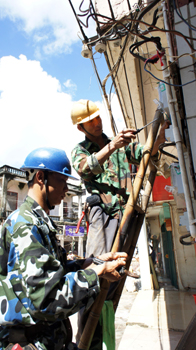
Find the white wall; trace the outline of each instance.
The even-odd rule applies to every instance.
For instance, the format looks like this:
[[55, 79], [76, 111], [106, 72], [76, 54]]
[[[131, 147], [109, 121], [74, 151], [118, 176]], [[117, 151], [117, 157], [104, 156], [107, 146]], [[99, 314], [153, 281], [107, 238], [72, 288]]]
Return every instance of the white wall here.
[[[187, 234], [187, 230], [185, 226], [180, 225], [180, 217], [178, 214], [178, 210], [175, 204], [172, 208], [172, 230], [173, 234], [174, 254], [175, 258], [178, 283], [180, 289], [192, 288], [196, 288], [196, 273], [195, 275], [196, 267], [196, 252], [193, 244], [189, 246], [182, 245], [179, 240], [181, 235]], [[190, 239], [186, 239], [186, 242], [190, 241]]]
[[[28, 189], [28, 187], [26, 183], [23, 189], [18, 188], [19, 182], [15, 180], [12, 180], [8, 182], [7, 191], [15, 192], [18, 193], [18, 200], [17, 207], [19, 207], [23, 202], [27, 195]], [[64, 202], [67, 202], [68, 210], [68, 217], [70, 213], [72, 208], [72, 195], [66, 195], [64, 199]], [[58, 206], [55, 206], [54, 210], [51, 210], [50, 213], [51, 216], [61, 216], [61, 205], [56, 205]], [[1, 185], [1, 179], [0, 181], [0, 187]], [[0, 195], [1, 197], [1, 193]]]
[[19, 183], [18, 181], [12, 180], [8, 182], [7, 191], [15, 192], [18, 193], [18, 200], [17, 207], [19, 207], [23, 202], [27, 194], [28, 188], [27, 184], [24, 185], [23, 189], [21, 189], [18, 187]]

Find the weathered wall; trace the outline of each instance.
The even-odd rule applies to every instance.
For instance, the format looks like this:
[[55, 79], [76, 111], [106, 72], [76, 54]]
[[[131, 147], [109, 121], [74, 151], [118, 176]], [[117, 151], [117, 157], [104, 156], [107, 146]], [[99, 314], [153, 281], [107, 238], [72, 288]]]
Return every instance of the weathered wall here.
[[[8, 182], [8, 185], [7, 190], [9, 191], [18, 193], [18, 207], [22, 204], [26, 196], [27, 196], [28, 188], [27, 184], [26, 183], [22, 190], [18, 187], [19, 183], [18, 181], [12, 180]], [[55, 206], [54, 210], [51, 210], [50, 213], [51, 216], [60, 216], [61, 205], [56, 205], [58, 206]], [[64, 198], [64, 202], [67, 202], [68, 210], [70, 212], [72, 205], [72, 196], [67, 196]]]
[[181, 235], [187, 233], [186, 227], [181, 224], [181, 218], [178, 214], [178, 210], [175, 204], [172, 208], [172, 231], [173, 235], [174, 253], [175, 257], [176, 267], [178, 282], [179, 289], [196, 288], [196, 276], [195, 272], [196, 268], [196, 257], [194, 245], [186, 246], [182, 245], [179, 240]]
[[[195, 61], [194, 56], [188, 56], [193, 53], [191, 49], [181, 36], [177, 36], [177, 49], [178, 55], [184, 54], [186, 51], [187, 55], [180, 58], [178, 62], [179, 64], [182, 84], [186, 84], [188, 81], [195, 81], [192, 83], [182, 87], [183, 91], [185, 106], [186, 117], [188, 125], [189, 137], [190, 137], [191, 147], [193, 151], [192, 153], [194, 164], [196, 170], [196, 139], [195, 135], [196, 125], [196, 100], [195, 96], [196, 90], [196, 80]], [[183, 17], [189, 24], [189, 28], [176, 13], [174, 17], [175, 21], [175, 29], [181, 33], [189, 37], [196, 38], [196, 32], [191, 29], [191, 25], [196, 26], [196, 8], [193, 1], [189, 5], [185, 5], [179, 8]], [[193, 46], [196, 50], [196, 41], [190, 41], [190, 42]]]
[[18, 193], [18, 207], [22, 204], [27, 194], [28, 188], [26, 183], [23, 188], [24, 189], [21, 189], [18, 187], [19, 183], [18, 181], [12, 180], [8, 182], [7, 191], [15, 192]]

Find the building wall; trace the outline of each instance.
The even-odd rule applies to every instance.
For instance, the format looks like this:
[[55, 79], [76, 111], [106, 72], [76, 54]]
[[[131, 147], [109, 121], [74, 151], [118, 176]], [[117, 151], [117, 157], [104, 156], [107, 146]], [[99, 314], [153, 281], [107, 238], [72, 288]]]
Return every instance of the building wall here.
[[[24, 184], [24, 186], [21, 190], [19, 187], [19, 182], [14, 180], [12, 180], [8, 182], [7, 191], [14, 192], [16, 192], [18, 195], [18, 200], [17, 207], [19, 207], [23, 202], [27, 194], [28, 189], [27, 184]], [[21, 184], [23, 184], [22, 181]]]
[[[134, 35], [128, 44], [124, 54], [125, 64], [127, 68], [129, 86], [132, 98], [137, 123], [134, 125], [133, 114], [127, 90], [127, 85], [125, 76], [124, 76], [122, 67], [120, 67], [118, 72], [119, 76], [120, 92], [128, 115], [131, 116], [132, 126], [138, 128], [152, 120], [157, 106], [154, 102], [154, 98], [159, 100], [160, 96], [157, 87], [157, 81], [148, 73], [143, 68], [144, 64], [130, 54], [128, 48], [131, 44], [131, 40], [134, 40]], [[194, 245], [186, 246], [182, 245], [179, 240], [180, 236], [189, 233], [189, 227], [187, 217], [187, 211], [184, 196], [184, 191], [179, 184], [175, 185], [173, 177], [173, 186], [177, 188], [174, 197], [176, 204], [171, 208], [172, 216], [172, 232], [178, 284], [180, 289], [196, 287], [196, 277], [194, 273], [196, 266], [196, 258]], [[194, 168], [193, 170], [196, 174], [196, 140], [195, 136], [196, 124], [196, 100], [195, 96], [196, 88], [196, 82], [192, 83], [182, 87], [185, 107], [185, 111], [188, 127], [188, 131], [190, 140], [191, 152]], [[196, 79], [195, 61], [190, 48], [181, 36], [176, 36], [177, 52], [179, 56], [187, 52], [188, 55], [179, 58], [178, 62], [180, 70], [181, 78], [183, 84]], [[180, 8], [183, 17], [192, 25], [196, 26], [196, 8], [193, 1]], [[196, 33], [181, 20], [174, 12], [175, 29], [184, 34], [191, 37], [196, 38]], [[190, 168], [190, 155], [184, 147], [185, 160], [193, 206], [196, 214], [196, 201], [194, 198], [194, 191]], [[111, 2], [115, 13], [118, 13], [118, 18], [124, 15], [127, 10], [127, 0], [122, 1], [115, 0]], [[97, 0], [96, 4], [98, 12], [111, 15], [107, 2], [103, 0]], [[158, 78], [163, 79], [163, 74], [161, 71], [160, 61], [155, 66], [151, 65], [149, 71]], [[160, 32], [156, 32], [156, 35], [160, 36], [162, 47], [167, 48], [168, 46], [166, 35]], [[110, 57], [111, 67], [116, 61], [120, 52], [113, 50]], [[145, 22], [151, 23], [153, 14], [155, 7], [144, 16]], [[147, 136], [146, 129], [138, 135], [139, 141], [144, 144]], [[155, 54], [156, 50], [153, 44], [148, 44], [148, 52], [150, 57]], [[152, 233], [156, 234], [159, 225], [155, 219], [154, 224], [152, 220]], [[163, 18], [161, 16], [157, 23], [157, 27], [164, 28]], [[179, 128], [182, 135], [182, 129], [181, 120], [178, 120]], [[191, 43], [196, 49], [196, 41], [191, 41]], [[173, 141], [171, 132], [167, 139]], [[173, 153], [175, 152], [167, 148], [166, 151]], [[175, 161], [170, 158], [171, 162]], [[157, 6], [162, 4], [160, 2]]]
[[2, 178], [0, 178], [0, 207], [2, 204], [2, 199], [1, 201], [2, 197]]
[[[195, 61], [194, 56], [186, 55], [179, 59], [179, 64], [182, 83], [183, 85], [190, 81], [194, 81], [195, 82], [182, 87], [183, 91], [185, 106], [186, 117], [188, 124], [188, 128], [191, 145], [192, 150], [194, 150], [196, 150], [196, 140], [195, 136], [196, 124], [196, 101], [195, 97], [196, 87], [196, 80]], [[186, 25], [180, 17], [175, 13], [174, 17], [175, 23], [175, 29], [185, 35], [189, 37], [196, 38], [196, 32], [191, 29], [191, 25], [196, 26], [196, 8], [193, 1], [190, 4], [180, 7], [180, 10], [184, 19], [188, 22], [190, 26]], [[181, 36], [177, 36], [177, 49], [178, 55], [184, 54], [185, 52], [188, 54], [193, 54], [191, 49]], [[195, 151], [192, 152], [194, 164], [196, 170], [196, 155]], [[193, 46], [196, 50], [196, 41], [190, 41]]]
[[180, 222], [180, 217], [178, 214], [178, 210], [175, 204], [172, 208], [172, 228], [174, 248], [174, 253], [175, 257], [176, 267], [178, 282], [179, 289], [196, 288], [196, 277], [195, 273], [196, 267], [196, 254], [194, 245], [185, 246], [181, 244], [179, 239], [182, 234], [187, 234], [186, 226], [182, 226]]
[[150, 229], [151, 235], [155, 235], [159, 236], [161, 234], [161, 230], [159, 221], [159, 217], [157, 216], [155, 217], [149, 218], [148, 221], [150, 225]]
[[[19, 188], [20, 184], [20, 181], [12, 180], [8, 182], [7, 191], [12, 192], [14, 192], [18, 194], [17, 208], [22, 204], [27, 195], [28, 189], [28, 185], [23, 182], [21, 182], [22, 186], [24, 183], [24, 187], [23, 188]], [[66, 202], [68, 210], [67, 211], [67, 215], [68, 217], [72, 217], [72, 201], [73, 195], [71, 194], [67, 195], [67, 193], [64, 199], [60, 205], [55, 206], [54, 210], [51, 210], [50, 213], [51, 216], [58, 217], [63, 220], [63, 202]], [[1, 204], [1, 199], [2, 193], [1, 189], [2, 185], [2, 181], [0, 178], [0, 202]]]

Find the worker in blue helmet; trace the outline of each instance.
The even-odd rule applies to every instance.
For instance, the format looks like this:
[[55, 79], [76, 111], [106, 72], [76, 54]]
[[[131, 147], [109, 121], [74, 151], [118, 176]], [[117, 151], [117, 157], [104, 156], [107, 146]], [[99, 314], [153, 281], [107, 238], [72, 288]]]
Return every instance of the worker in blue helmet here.
[[[65, 151], [53, 148], [49, 148], [43, 147], [44, 148], [39, 148], [31, 152], [27, 157], [21, 169], [26, 171], [27, 179], [29, 183], [29, 188], [30, 188], [35, 175], [39, 171], [42, 171], [38, 173], [43, 177], [43, 179], [45, 186], [44, 210], [49, 210], [54, 209], [54, 206], [60, 203], [68, 189], [66, 184], [68, 177], [76, 180], [76, 178], [71, 175], [71, 166], [66, 154]], [[51, 198], [50, 187], [50, 183], [51, 179], [56, 180], [60, 191], [58, 200], [56, 197], [57, 202], [52, 203], [53, 199]], [[60, 190], [60, 184], [62, 185]]]
[[57, 228], [49, 216], [50, 209], [61, 202], [67, 191], [67, 181], [69, 177], [73, 178], [69, 161], [64, 151], [52, 148], [39, 148], [30, 153], [25, 160], [22, 169], [26, 171], [28, 182], [28, 194], [23, 204], [8, 217], [2, 228], [0, 235], [0, 245], [1, 249], [0, 260], [0, 350], [11, 350], [17, 343], [25, 350], [41, 349], [48, 350], [72, 350], [78, 348], [72, 341], [71, 325], [67, 317], [79, 311], [83, 306], [87, 309], [91, 306], [100, 290], [99, 281], [99, 275], [111, 281], [118, 281], [120, 276], [116, 268], [126, 265], [127, 253], [109, 253], [99, 257], [104, 263], [97, 266], [94, 258], [83, 259], [75, 261], [67, 261], [65, 250], [59, 246], [56, 238]]

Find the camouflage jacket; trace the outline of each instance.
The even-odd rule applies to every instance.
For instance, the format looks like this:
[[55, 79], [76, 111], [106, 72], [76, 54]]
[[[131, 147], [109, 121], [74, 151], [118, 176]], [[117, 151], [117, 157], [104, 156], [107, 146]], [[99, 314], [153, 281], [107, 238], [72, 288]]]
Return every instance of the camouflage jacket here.
[[[132, 164], [139, 165], [142, 155], [143, 146], [137, 142], [131, 143], [126, 147], [115, 150], [104, 163], [101, 167], [95, 155], [100, 149], [96, 143], [91, 142], [87, 137], [84, 141], [76, 145], [72, 152], [72, 163], [74, 168], [83, 180], [84, 180], [85, 186], [88, 192], [94, 194], [99, 194], [102, 201], [101, 205], [106, 213], [118, 218], [118, 210], [124, 210], [128, 197], [130, 193], [132, 184], [130, 170], [130, 163]], [[106, 145], [111, 141], [104, 133], [103, 136]]]
[[49, 326], [47, 334], [41, 335], [36, 338], [34, 344], [40, 349], [61, 349], [60, 344], [64, 342], [67, 335], [63, 325], [63, 320], [76, 312], [86, 304], [87, 309], [93, 302], [99, 290], [99, 279], [93, 269], [81, 270], [82, 260], [77, 262], [73, 261], [66, 261], [66, 252], [57, 245], [56, 236], [56, 230], [53, 223], [42, 208], [31, 198], [27, 197], [21, 207], [11, 214], [7, 219], [1, 231], [0, 238], [0, 349], [4, 349], [8, 342], [8, 336], [10, 327], [15, 327], [23, 325], [26, 327], [39, 323]]

